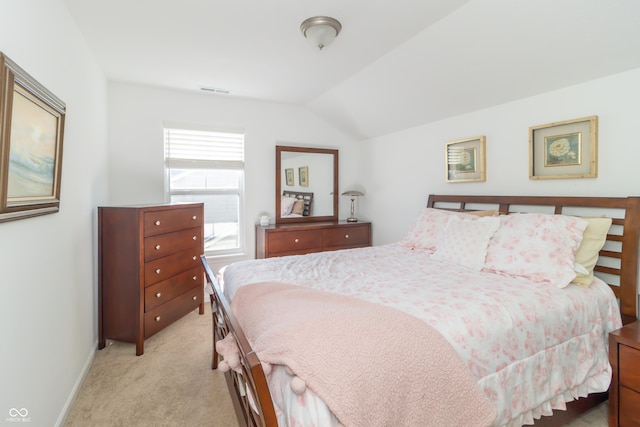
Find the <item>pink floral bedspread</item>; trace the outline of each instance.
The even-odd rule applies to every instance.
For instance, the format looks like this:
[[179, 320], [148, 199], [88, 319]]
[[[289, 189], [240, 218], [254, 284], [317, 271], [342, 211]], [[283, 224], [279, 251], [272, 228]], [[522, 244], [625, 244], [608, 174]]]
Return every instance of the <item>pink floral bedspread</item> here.
[[[613, 293], [607, 285], [597, 279], [588, 289], [571, 285], [563, 289], [518, 278], [483, 272], [476, 272], [448, 263], [431, 259], [428, 251], [413, 250], [397, 244], [296, 256], [239, 262], [226, 267], [223, 272], [223, 288], [231, 300], [239, 286], [264, 281], [285, 282], [352, 296], [396, 308], [421, 319], [437, 329], [454, 347], [478, 381], [479, 385], [495, 404], [498, 414], [495, 425], [518, 426], [532, 423], [534, 418], [551, 414], [551, 409], [565, 409], [565, 403], [590, 393], [608, 390], [611, 372], [607, 354], [607, 333], [621, 326], [619, 310]], [[309, 389], [301, 397], [290, 392], [290, 380], [284, 370], [275, 369], [268, 378], [278, 418], [285, 425], [311, 426], [330, 425], [336, 422], [324, 404]]]

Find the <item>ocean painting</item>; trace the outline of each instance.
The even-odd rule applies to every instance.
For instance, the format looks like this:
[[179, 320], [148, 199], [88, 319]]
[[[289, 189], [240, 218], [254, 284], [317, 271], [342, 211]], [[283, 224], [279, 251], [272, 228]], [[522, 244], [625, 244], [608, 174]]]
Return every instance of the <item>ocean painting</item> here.
[[32, 100], [16, 90], [14, 94], [11, 129], [11, 136], [8, 175], [8, 186], [7, 195], [8, 199], [37, 198], [49, 198], [53, 196], [55, 188], [54, 184], [56, 153], [56, 139], [58, 128], [58, 118]]

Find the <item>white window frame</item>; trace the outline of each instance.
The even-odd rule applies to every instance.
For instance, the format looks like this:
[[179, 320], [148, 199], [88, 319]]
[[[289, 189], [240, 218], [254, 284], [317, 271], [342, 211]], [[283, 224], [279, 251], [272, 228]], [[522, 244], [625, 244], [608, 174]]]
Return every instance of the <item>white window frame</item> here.
[[[244, 255], [246, 251], [246, 239], [244, 227], [245, 209], [245, 202], [244, 198], [245, 192], [244, 186], [245, 176], [244, 161], [209, 160], [169, 158], [169, 149], [166, 131], [171, 129], [178, 130], [194, 131], [218, 133], [227, 133], [242, 134], [244, 147], [244, 131], [235, 129], [224, 129], [164, 122], [163, 127], [165, 152], [164, 157], [165, 187], [165, 198], [167, 202], [171, 202], [171, 196], [187, 195], [191, 196], [206, 195], [225, 195], [230, 194], [238, 196], [238, 247], [232, 249], [205, 251], [205, 255], [209, 258], [237, 255]], [[221, 169], [242, 171], [238, 189], [216, 189], [172, 190], [170, 184], [170, 171], [172, 169]]]

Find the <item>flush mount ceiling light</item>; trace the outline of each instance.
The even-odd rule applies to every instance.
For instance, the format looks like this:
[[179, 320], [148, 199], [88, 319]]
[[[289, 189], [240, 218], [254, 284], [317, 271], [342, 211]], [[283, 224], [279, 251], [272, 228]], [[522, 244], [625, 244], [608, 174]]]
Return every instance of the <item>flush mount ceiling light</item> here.
[[342, 27], [339, 21], [333, 18], [324, 16], [317, 16], [309, 18], [302, 22], [300, 28], [303, 35], [321, 50], [332, 42], [340, 32]]

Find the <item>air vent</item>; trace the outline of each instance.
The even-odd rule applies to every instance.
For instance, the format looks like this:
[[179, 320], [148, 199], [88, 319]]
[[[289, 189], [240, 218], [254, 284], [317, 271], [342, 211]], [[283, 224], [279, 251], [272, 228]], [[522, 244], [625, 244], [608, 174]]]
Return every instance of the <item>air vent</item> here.
[[222, 94], [228, 94], [231, 92], [228, 90], [220, 88], [210, 87], [201, 86], [200, 88], [203, 92], [204, 91]]

